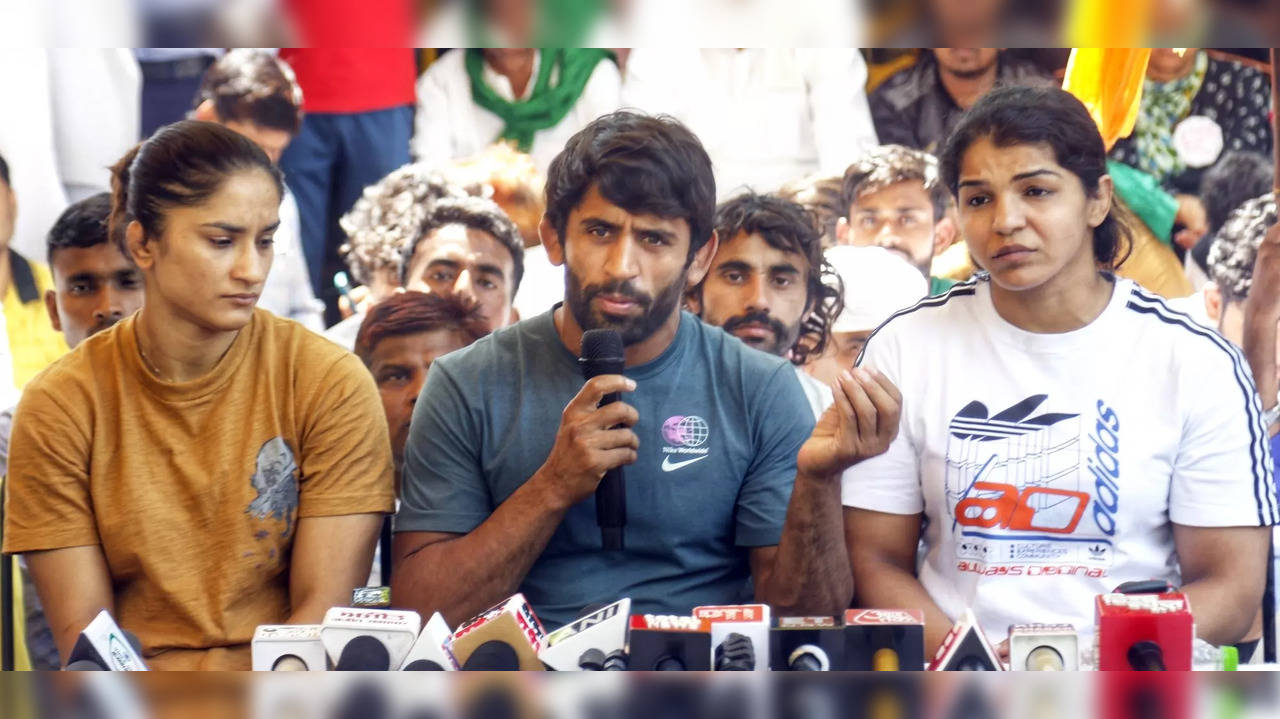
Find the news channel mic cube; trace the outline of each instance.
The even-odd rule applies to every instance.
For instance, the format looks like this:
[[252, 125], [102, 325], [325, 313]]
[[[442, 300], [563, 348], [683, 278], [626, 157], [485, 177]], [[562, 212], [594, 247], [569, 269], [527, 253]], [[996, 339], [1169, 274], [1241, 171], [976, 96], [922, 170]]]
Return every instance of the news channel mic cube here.
[[327, 667], [327, 659], [324, 645], [321, 640], [321, 625], [259, 625], [255, 631], [251, 646], [252, 664], [253, 671], [275, 671], [283, 658], [295, 657], [303, 663], [306, 671], [325, 671]]
[[835, 671], [845, 670], [845, 641], [842, 624], [835, 617], [819, 616], [803, 616], [799, 617], [777, 617], [770, 633], [770, 669], [777, 671], [787, 671], [791, 669], [791, 658], [795, 652], [803, 647], [816, 647], [824, 653], [828, 661], [828, 670]]
[[1095, 601], [1096, 631], [1095, 635], [1097, 666], [1098, 671], [1126, 671], [1132, 668], [1128, 658], [1130, 649], [1138, 642], [1152, 642], [1160, 648], [1165, 669], [1169, 671], [1190, 671], [1192, 667], [1192, 652], [1194, 637], [1194, 621], [1186, 595], [1179, 593], [1157, 594], [1100, 594]]
[[711, 627], [711, 641], [714, 664], [715, 648], [721, 645], [732, 633], [740, 634], [750, 639], [755, 657], [755, 671], [768, 671], [769, 667], [765, 652], [769, 650], [770, 640], [771, 608], [764, 604], [745, 604], [743, 605], [709, 605], [695, 607], [692, 612], [693, 617], [709, 620]]
[[924, 653], [924, 616], [921, 610], [853, 609], [845, 611], [845, 652], [844, 669], [852, 671], [900, 670], [919, 671], [925, 666]]
[[480, 645], [493, 640], [504, 641], [514, 649], [518, 658], [520, 670], [541, 670], [545, 668], [537, 656], [547, 645], [546, 633], [531, 606], [521, 594], [518, 593], [459, 626], [454, 632], [449, 644], [449, 649], [460, 666], [464, 666], [471, 655]]
[[1011, 626], [1009, 635], [1010, 669], [1016, 671], [1074, 671], [1079, 669], [1079, 658], [1078, 635], [1074, 626], [1067, 624], [1020, 624]]
[[1000, 660], [994, 647], [983, 632], [972, 609], [966, 609], [949, 631], [928, 667], [928, 671], [1005, 671], [1004, 665]]
[[329, 656], [334, 663], [338, 662], [347, 643], [360, 636], [366, 635], [374, 637], [386, 647], [391, 667], [399, 666], [417, 639], [421, 626], [421, 616], [415, 611], [368, 608], [344, 607], [333, 607], [326, 612], [321, 629], [321, 639]]
[[709, 621], [688, 616], [647, 614], [631, 616], [628, 668], [633, 671], [647, 671], [656, 669], [659, 662], [665, 658], [676, 659], [686, 671], [709, 671], [712, 667], [711, 625]]

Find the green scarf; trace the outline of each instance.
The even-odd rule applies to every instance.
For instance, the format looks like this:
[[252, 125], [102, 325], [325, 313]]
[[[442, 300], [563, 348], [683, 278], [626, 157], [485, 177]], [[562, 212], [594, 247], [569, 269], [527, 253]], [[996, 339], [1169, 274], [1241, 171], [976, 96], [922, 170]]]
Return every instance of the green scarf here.
[[[511, 102], [501, 97], [485, 83], [483, 76], [483, 49], [466, 49], [465, 63], [471, 84], [472, 97], [477, 105], [497, 115], [506, 123], [498, 139], [514, 140], [521, 152], [529, 152], [536, 132], [554, 127], [565, 117], [579, 99], [597, 64], [608, 57], [608, 51], [592, 48], [554, 48], [541, 50], [540, 66], [532, 92], [527, 100]], [[552, 74], [558, 75], [556, 85], [552, 85]]]
[[1173, 132], [1178, 123], [1187, 117], [1190, 111], [1192, 100], [1200, 90], [1208, 68], [1208, 56], [1204, 51], [1198, 51], [1192, 72], [1185, 77], [1164, 83], [1145, 80], [1140, 107], [1140, 116], [1134, 131], [1139, 169], [1151, 175], [1162, 184], [1185, 169], [1185, 164], [1172, 144]]

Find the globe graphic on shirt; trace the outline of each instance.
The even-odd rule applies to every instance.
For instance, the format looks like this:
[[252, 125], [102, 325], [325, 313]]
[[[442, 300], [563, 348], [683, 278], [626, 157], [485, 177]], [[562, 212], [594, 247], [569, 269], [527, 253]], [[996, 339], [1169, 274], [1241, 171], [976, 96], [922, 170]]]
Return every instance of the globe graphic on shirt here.
[[709, 427], [703, 418], [696, 416], [673, 416], [664, 422], [662, 433], [667, 442], [674, 445], [689, 447], [696, 447], [705, 443], [709, 436]]

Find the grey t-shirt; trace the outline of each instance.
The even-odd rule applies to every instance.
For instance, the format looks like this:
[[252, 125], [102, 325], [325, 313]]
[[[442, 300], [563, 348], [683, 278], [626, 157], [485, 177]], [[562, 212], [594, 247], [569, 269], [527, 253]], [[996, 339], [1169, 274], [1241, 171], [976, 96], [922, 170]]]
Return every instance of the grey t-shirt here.
[[[778, 544], [794, 480], [797, 452], [812, 430], [815, 419], [790, 364], [755, 349], [683, 312], [676, 339], [659, 358], [625, 371], [638, 388], [623, 399], [638, 410], [638, 462], [625, 467], [627, 518], [624, 551], [603, 552], [592, 497], [571, 508], [520, 587], [544, 623], [552, 627], [572, 621], [583, 606], [631, 596], [635, 612], [687, 613], [696, 605], [733, 603], [748, 598], [749, 548]], [[576, 358], [562, 345], [549, 312], [504, 329], [434, 362], [415, 410], [405, 453], [402, 502], [395, 524], [396, 531], [468, 532], [476, 528], [544, 463], [553, 445], [563, 409], [584, 384]]]

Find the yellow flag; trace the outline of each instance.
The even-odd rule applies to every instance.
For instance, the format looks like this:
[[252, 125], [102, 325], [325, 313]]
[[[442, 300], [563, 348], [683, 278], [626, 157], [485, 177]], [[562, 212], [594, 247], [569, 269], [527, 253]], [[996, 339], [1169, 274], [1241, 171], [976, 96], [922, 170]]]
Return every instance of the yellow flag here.
[[1151, 52], [1150, 48], [1074, 48], [1071, 54], [1064, 79], [1063, 88], [1078, 98], [1088, 109], [1099, 129], [1108, 150], [1120, 139], [1129, 135], [1132, 131], [1138, 115], [1145, 75]]

